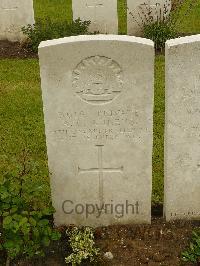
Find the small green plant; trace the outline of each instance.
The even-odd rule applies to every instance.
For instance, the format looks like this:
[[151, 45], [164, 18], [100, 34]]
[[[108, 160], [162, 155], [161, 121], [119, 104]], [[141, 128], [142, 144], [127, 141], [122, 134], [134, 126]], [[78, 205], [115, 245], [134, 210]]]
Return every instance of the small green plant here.
[[170, 39], [176, 38], [177, 37], [177, 33], [175, 29], [170, 24], [165, 21], [158, 21], [160, 22], [155, 22], [150, 24], [146, 24], [144, 27], [143, 31], [144, 35], [145, 38], [150, 39], [155, 42], [155, 49], [163, 51], [163, 50], [165, 46], [165, 42]]
[[182, 257], [183, 261], [188, 262], [200, 263], [200, 231], [195, 232], [195, 230], [192, 234], [192, 240], [187, 251], [182, 252]]
[[171, 6], [171, 5], [168, 0], [166, 0], [163, 9], [157, 3], [157, 15], [156, 20], [151, 15], [149, 22], [145, 24], [143, 28], [144, 36], [146, 38], [148, 38], [154, 41], [155, 45], [155, 49], [163, 51], [165, 44], [167, 40], [172, 39], [178, 37], [178, 34], [175, 25], [172, 21]]
[[28, 42], [27, 41], [27, 45], [33, 52], [37, 52], [40, 42], [64, 37], [88, 34], [88, 28], [90, 24], [90, 21], [82, 21], [78, 19], [69, 23], [68, 21], [56, 22], [53, 21], [49, 18], [47, 18], [43, 20], [39, 20], [33, 25], [29, 25], [25, 27], [22, 28], [22, 31], [27, 38]]
[[65, 257], [65, 261], [67, 264], [72, 263], [72, 266], [79, 265], [80, 265], [82, 261], [87, 260], [91, 261], [89, 262], [94, 262], [96, 259], [99, 253], [99, 249], [94, 246], [94, 234], [92, 229], [88, 227], [80, 229], [76, 227], [67, 230], [66, 232], [69, 237], [69, 243], [72, 249], [73, 253], [66, 258]]
[[141, 29], [141, 33], [142, 32], [144, 37], [150, 39], [154, 41], [156, 50], [161, 50], [165, 47], [165, 42], [169, 39], [174, 38], [178, 35], [175, 29], [174, 24], [172, 26], [170, 13], [171, 6], [170, 1], [166, 0], [164, 6], [160, 5], [160, 3], [156, 3], [153, 7], [146, 3], [142, 4], [139, 6], [139, 10], [137, 16], [139, 18], [139, 22], [135, 17], [131, 11], [130, 13], [131, 15], [135, 21]]
[[[172, 3], [172, 7], [169, 0], [165, 0], [165, 2], [163, 6], [157, 3], [152, 7], [145, 3], [141, 5], [138, 12], [137, 17], [139, 17], [139, 21], [137, 20], [132, 12], [129, 12], [133, 19], [138, 25], [140, 27], [144, 37], [150, 39], [154, 41], [156, 50], [160, 50], [162, 51], [165, 46], [165, 42], [170, 39], [178, 37], [181, 35], [178, 31], [178, 27], [182, 22], [185, 17], [193, 10], [198, 3], [198, 0], [186, 0], [188, 1], [177, 0]], [[185, 6], [185, 2], [187, 2], [186, 8]]]
[[39, 207], [42, 193], [43, 195], [43, 187], [34, 180], [30, 173], [31, 166], [31, 162], [28, 158], [27, 152], [23, 150], [22, 157], [22, 165], [16, 165], [16, 168], [11, 172], [6, 172], [1, 176], [0, 180], [0, 249], [5, 251], [7, 255], [7, 266], [9, 261], [19, 256], [32, 257], [36, 255], [44, 255], [43, 249], [50, 244], [50, 240], [58, 240], [60, 237], [60, 233], [51, 226], [51, 218], [54, 211], [50, 204], [47, 206], [43, 206]]

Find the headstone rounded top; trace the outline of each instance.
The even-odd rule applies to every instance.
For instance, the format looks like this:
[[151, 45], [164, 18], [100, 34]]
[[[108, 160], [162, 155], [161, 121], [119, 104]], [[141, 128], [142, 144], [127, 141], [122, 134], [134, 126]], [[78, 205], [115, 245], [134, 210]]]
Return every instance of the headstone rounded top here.
[[68, 43], [82, 42], [101, 41], [116, 41], [125, 42], [136, 43], [145, 45], [149, 46], [154, 47], [154, 42], [151, 40], [144, 38], [132, 36], [122, 35], [114, 35], [100, 34], [98, 35], [83, 35], [67, 37], [51, 40], [41, 42], [39, 46], [39, 49], [44, 48], [50, 46], [60, 45]]
[[196, 42], [200, 42], [200, 34], [196, 34], [198, 35], [194, 35], [183, 37], [181, 37], [169, 40], [166, 42], [166, 46], [169, 47], [174, 46], [187, 44]]
[[[153, 128], [153, 89], [154, 67], [154, 53], [153, 42], [149, 40], [127, 36], [105, 35], [67, 37], [42, 43], [39, 50], [42, 95], [44, 107], [45, 129], [47, 144], [49, 171], [51, 175], [52, 201], [56, 212], [54, 216], [56, 225], [72, 224], [96, 227], [113, 224], [142, 223], [150, 223], [151, 218], [152, 150]], [[85, 206], [102, 206], [100, 214], [96, 208], [90, 215], [85, 208]], [[123, 213], [119, 215], [118, 210], [111, 211], [122, 205]], [[112, 206], [106, 210], [107, 205]]]

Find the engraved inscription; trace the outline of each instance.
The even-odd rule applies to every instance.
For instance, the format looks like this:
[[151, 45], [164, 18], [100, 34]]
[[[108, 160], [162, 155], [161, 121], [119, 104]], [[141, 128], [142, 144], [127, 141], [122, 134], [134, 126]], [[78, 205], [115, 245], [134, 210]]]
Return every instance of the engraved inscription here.
[[13, 7], [4, 6], [2, 3], [0, 7], [2, 10], [9, 11], [14, 11], [19, 7], [15, 6], [11, 6]]
[[[16, 11], [18, 8], [19, 7], [13, 4], [8, 4], [0, 3], [0, 8], [2, 15], [7, 16], [8, 13], [14, 11]], [[15, 26], [17, 25], [12, 24], [12, 25], [7, 26], [9, 27], [4, 27], [3, 31], [2, 31], [5, 36], [8, 34], [14, 33], [15, 32], [19, 32], [21, 31], [20, 27]]]
[[99, 0], [95, 0], [94, 3], [95, 4], [86, 4], [87, 9], [88, 8], [90, 8], [94, 9], [94, 16], [93, 23], [95, 23], [96, 25], [97, 21], [97, 12], [98, 8], [103, 8], [104, 6]]
[[116, 168], [104, 168], [103, 165], [103, 149], [104, 145], [96, 145], [96, 146], [98, 149], [98, 167], [96, 168], [80, 169], [82, 168], [78, 167], [78, 173], [81, 174], [87, 173], [91, 172], [98, 173], [99, 177], [99, 195], [101, 206], [104, 204], [103, 193], [103, 173], [107, 172], [110, 173], [119, 173], [123, 174], [123, 166]]
[[[180, 89], [178, 97], [180, 100], [179, 104], [179, 108], [176, 112], [173, 118], [170, 119], [169, 124], [174, 127], [180, 128], [182, 130], [182, 134], [186, 134], [184, 135], [187, 136], [187, 139], [191, 138], [191, 142], [194, 137], [199, 143], [200, 139], [200, 123], [198, 119], [197, 118], [200, 113], [200, 104], [199, 106], [200, 99], [200, 95], [199, 84], [198, 84], [200, 76], [196, 75], [192, 77], [193, 83], [188, 84], [185, 82], [184, 86]], [[184, 116], [188, 118], [186, 119], [178, 120], [177, 117], [180, 117], [179, 116], [184, 113]], [[173, 103], [175, 107], [177, 101], [174, 97], [174, 95], [170, 95], [171, 99], [173, 99]]]
[[72, 75], [73, 77], [72, 83], [76, 93], [80, 98], [88, 103], [93, 104], [103, 104], [108, 103], [114, 100], [121, 93], [122, 89], [123, 82], [122, 77], [122, 70], [119, 64], [113, 60], [109, 58], [102, 56], [92, 56], [81, 61], [74, 70]]
[[53, 137], [60, 141], [71, 141], [76, 142], [83, 141], [81, 142], [89, 141], [96, 142], [109, 140], [110, 141], [119, 139], [124, 138], [131, 141], [140, 141], [137, 137], [145, 133], [144, 129], [139, 118], [142, 113], [138, 111], [136, 106], [128, 106], [125, 108], [115, 108], [100, 110], [95, 110], [92, 114], [85, 110], [63, 112], [59, 112], [58, 117], [60, 121], [60, 127], [52, 131]]

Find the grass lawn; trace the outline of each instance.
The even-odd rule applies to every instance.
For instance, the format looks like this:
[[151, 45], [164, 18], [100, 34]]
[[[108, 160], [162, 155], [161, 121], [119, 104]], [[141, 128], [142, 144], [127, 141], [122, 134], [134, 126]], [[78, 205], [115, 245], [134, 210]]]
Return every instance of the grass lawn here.
[[[73, 20], [72, 19], [72, 0], [34, 0], [35, 18], [36, 20], [46, 18], [44, 17], [49, 17], [54, 18], [52, 19], [56, 21], [60, 20], [62, 21], [67, 19], [69, 21]], [[126, 34], [126, 15], [125, 0], [118, 0], [118, 4], [119, 24], [119, 32], [122, 34]]]
[[68, 21], [72, 20], [72, 0], [34, 0], [35, 19], [38, 20], [38, 19], [42, 19], [46, 17], [50, 17], [54, 20], [60, 20], [62, 21], [67, 19]]
[[[35, 18], [37, 19], [35, 20], [42, 19], [45, 17], [50, 17], [54, 20], [63, 20], [67, 19], [68, 21], [72, 20], [72, 0], [34, 0]], [[185, 34], [190, 33], [200, 33], [200, 0], [184, 0], [185, 3], [183, 7], [178, 16], [179, 18], [177, 22], [177, 27], [180, 32]], [[126, 0], [118, 0], [118, 4], [119, 26], [119, 34], [126, 34]], [[187, 11], [191, 2], [194, 4], [190, 12]]]
[[[27, 60], [1, 60], [0, 63], [0, 152], [0, 172], [8, 171], [13, 172], [13, 169], [16, 169], [16, 162], [21, 160], [22, 150], [27, 149], [29, 153], [29, 157], [30, 161], [34, 162], [33, 167], [33, 177], [39, 182], [46, 184], [46, 197], [49, 198], [48, 173], [45, 141], [40, 82], [38, 60], [33, 59]], [[164, 118], [164, 56], [157, 56], [155, 68], [155, 98], [154, 121], [154, 137], [153, 160], [153, 202], [162, 202], [163, 198], [163, 158], [164, 150], [163, 146]], [[36, 20], [42, 18], [49, 16], [57, 20], [72, 19], [71, 4], [71, 0], [34, 0], [34, 4]], [[190, 17], [185, 17], [180, 27], [180, 32], [200, 32], [200, 3], [192, 12]], [[124, 11], [125, 0], [118, 0], [119, 19], [119, 25], [120, 33], [126, 33], [126, 15]], [[181, 11], [181, 17], [185, 11]]]
[[[16, 160], [21, 161], [21, 154], [24, 149], [27, 149], [29, 153], [29, 159], [33, 161], [39, 171], [35, 177], [38, 180], [48, 182], [48, 175], [44, 128], [40, 83], [38, 59], [30, 59], [28, 60], [0, 60], [0, 122], [1, 120], [0, 128], [1, 144], [0, 148], [2, 148], [0, 160], [0, 167], [1, 171], [15, 168]], [[155, 122], [154, 153], [154, 194], [153, 198], [156, 202], [162, 200], [163, 188], [163, 126], [164, 104], [163, 73], [164, 67], [163, 60], [163, 56], [157, 57], [156, 67], [157, 71], [156, 78], [156, 84], [155, 101], [156, 105], [155, 110]], [[47, 188], [47, 193], [50, 193]]]
[[[200, 1], [198, 0], [185, 0], [183, 7], [178, 14], [177, 28], [179, 32], [186, 34], [196, 34], [200, 33]], [[190, 5], [191, 1], [193, 5], [192, 5], [190, 9]]]
[[42, 106], [42, 102], [40, 90], [40, 82], [38, 60], [0, 60], [0, 140], [0, 179], [2, 173], [8, 173], [16, 176], [16, 172], [18, 173], [22, 167], [23, 154], [27, 153], [28, 155], [26, 162], [27, 169], [31, 169], [30, 174], [33, 179], [41, 184], [44, 188], [44, 193], [45, 201], [49, 201], [49, 187], [47, 161], [43, 119]]

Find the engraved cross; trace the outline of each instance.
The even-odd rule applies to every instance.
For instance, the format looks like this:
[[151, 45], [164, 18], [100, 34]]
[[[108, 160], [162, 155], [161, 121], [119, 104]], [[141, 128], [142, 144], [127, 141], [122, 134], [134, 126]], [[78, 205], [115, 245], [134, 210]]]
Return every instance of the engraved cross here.
[[104, 168], [103, 165], [103, 149], [104, 145], [96, 145], [96, 146], [98, 149], [98, 166], [97, 168], [81, 169], [82, 168], [78, 167], [78, 172], [79, 174], [88, 173], [98, 173], [99, 179], [99, 196], [101, 204], [103, 205], [104, 202], [103, 197], [103, 187], [104, 189], [103, 183], [104, 179], [103, 174], [106, 173], [119, 173], [123, 174], [124, 167], [123, 166], [114, 168]]

